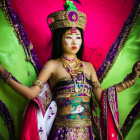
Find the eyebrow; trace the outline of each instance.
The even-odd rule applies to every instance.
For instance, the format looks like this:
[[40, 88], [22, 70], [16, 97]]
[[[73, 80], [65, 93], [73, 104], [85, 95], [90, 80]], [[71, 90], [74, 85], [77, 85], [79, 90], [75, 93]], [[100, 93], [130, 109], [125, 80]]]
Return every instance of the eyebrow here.
[[[72, 33], [68, 33], [65, 35], [72, 35]], [[78, 35], [80, 35], [80, 33], [75, 34]]]

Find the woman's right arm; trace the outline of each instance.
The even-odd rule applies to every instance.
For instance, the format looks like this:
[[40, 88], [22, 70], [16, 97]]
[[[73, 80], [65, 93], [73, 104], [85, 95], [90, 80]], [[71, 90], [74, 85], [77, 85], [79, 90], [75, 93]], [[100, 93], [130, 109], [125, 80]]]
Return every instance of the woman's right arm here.
[[[10, 78], [8, 82], [8, 85], [16, 92], [25, 98], [29, 100], [33, 99], [38, 95], [41, 90], [42, 89], [38, 86], [34, 86], [28, 87], [24, 85], [17, 82], [11, 78]], [[51, 60], [47, 62], [44, 66], [37, 78], [37, 80], [40, 80], [43, 84], [46, 83], [46, 82], [49, 78], [53, 72], [54, 68], [53, 60]], [[1, 76], [3, 71], [5, 70], [3, 68], [0, 64], [0, 76]]]

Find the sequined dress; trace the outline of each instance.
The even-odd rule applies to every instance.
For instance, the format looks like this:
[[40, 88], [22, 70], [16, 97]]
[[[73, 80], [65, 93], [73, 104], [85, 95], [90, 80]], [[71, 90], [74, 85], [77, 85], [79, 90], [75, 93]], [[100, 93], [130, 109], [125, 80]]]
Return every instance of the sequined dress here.
[[89, 104], [91, 96], [92, 88], [92, 83], [90, 78], [86, 73], [84, 76], [85, 78], [84, 83], [79, 84], [79, 91], [77, 92], [75, 92], [74, 83], [70, 76], [60, 79], [54, 87], [53, 86], [52, 92], [56, 102], [57, 102], [57, 107], [58, 109], [55, 121], [54, 122], [53, 126], [48, 139], [51, 140], [94, 140], [93, 135], [91, 119], [90, 114], [90, 106]]

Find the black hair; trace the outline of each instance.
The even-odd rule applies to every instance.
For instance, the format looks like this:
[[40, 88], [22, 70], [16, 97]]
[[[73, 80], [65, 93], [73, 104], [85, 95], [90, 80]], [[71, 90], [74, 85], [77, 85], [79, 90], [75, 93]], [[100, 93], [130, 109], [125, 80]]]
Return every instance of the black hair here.
[[[62, 28], [56, 29], [53, 33], [53, 37], [52, 42], [53, 40], [52, 49], [51, 59], [56, 59], [60, 57], [61, 57], [62, 53], [62, 37], [65, 32], [69, 29], [71, 29], [71, 27], [65, 27], [67, 28]], [[83, 31], [81, 28], [76, 28], [81, 32], [82, 42], [82, 43], [80, 48], [76, 55], [77, 55], [77, 58], [81, 60], [82, 58], [82, 57], [84, 46]]]

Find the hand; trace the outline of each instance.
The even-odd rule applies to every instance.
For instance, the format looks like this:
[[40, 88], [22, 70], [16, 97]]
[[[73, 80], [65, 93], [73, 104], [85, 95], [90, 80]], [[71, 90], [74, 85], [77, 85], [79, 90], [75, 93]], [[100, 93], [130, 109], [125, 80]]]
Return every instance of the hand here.
[[132, 71], [132, 78], [135, 82], [136, 81], [139, 75], [140, 78], [140, 61], [137, 61], [134, 65]]

